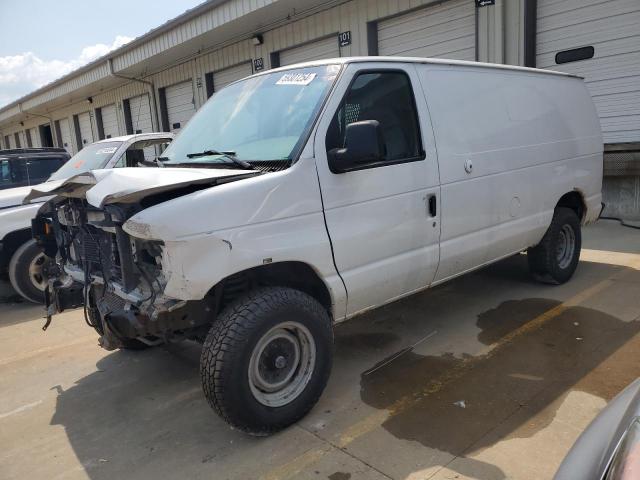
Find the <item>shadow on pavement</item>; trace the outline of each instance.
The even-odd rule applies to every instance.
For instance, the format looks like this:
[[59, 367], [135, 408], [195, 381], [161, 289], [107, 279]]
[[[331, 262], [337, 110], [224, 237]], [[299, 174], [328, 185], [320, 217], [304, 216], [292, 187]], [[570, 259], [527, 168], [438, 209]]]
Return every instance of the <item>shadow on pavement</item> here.
[[[509, 334], [560, 303], [556, 299], [530, 298], [506, 301], [492, 309], [474, 315], [479, 332], [476, 340], [486, 345], [501, 344], [490, 353], [478, 356], [421, 356], [410, 351], [371, 374], [360, 376], [362, 402], [379, 409], [389, 409], [394, 413], [382, 426], [395, 437], [460, 456], [474, 454], [508, 437], [530, 437], [553, 421], [553, 415], [540, 414], [575, 387], [608, 400], [640, 373], [640, 362], [631, 362], [613, 377], [589, 374], [640, 331], [640, 322], [626, 322], [596, 310], [580, 307], [567, 308], [558, 317], [504, 343]], [[242, 460], [263, 454], [279, 440], [253, 438], [232, 430], [208, 407], [201, 390], [198, 367], [200, 346], [188, 343], [141, 352], [111, 352], [97, 364], [97, 371], [83, 378], [68, 390], [58, 386], [57, 406], [50, 424], [64, 427], [74, 452], [92, 479], [194, 477], [218, 478], [215, 473], [224, 465], [232, 478], [244, 478], [240, 472], [256, 464]], [[393, 326], [401, 324], [419, 331], [434, 311], [443, 315], [436, 321], [449, 322], [459, 307], [452, 299], [452, 292], [476, 284], [490, 283], [501, 270], [505, 276], [498, 284], [517, 286], [529, 282], [519, 270], [522, 258], [511, 258], [503, 264], [386, 307], [387, 316], [373, 312], [354, 320], [353, 325], [337, 333], [336, 375], [357, 377], [354, 367], [371, 358], [374, 364], [403, 343]], [[482, 480], [505, 478], [499, 467], [470, 459], [458, 472], [470, 476], [469, 467]], [[602, 265], [603, 276], [609, 275], [609, 266]], [[464, 399], [466, 408], [455, 405]], [[287, 431], [279, 438], [289, 439]], [[425, 305], [434, 307], [425, 313]]]
[[[383, 367], [361, 377], [361, 397], [364, 402], [376, 408], [390, 409], [394, 414], [382, 426], [397, 438], [416, 441], [428, 447], [462, 456], [480, 451], [508, 437], [530, 437], [548, 426], [554, 418], [554, 411], [541, 416], [542, 411], [575, 388], [608, 400], [640, 375], [640, 364], [631, 361], [614, 377], [597, 375], [584, 382], [589, 374], [640, 332], [640, 321], [625, 322], [596, 310], [579, 307], [570, 307], [538, 328], [510, 340], [484, 355], [459, 357], [448, 354], [437, 356], [422, 356], [409, 351]], [[481, 330], [477, 338], [486, 345], [493, 345], [533, 319], [559, 305], [556, 300], [532, 299], [508, 301], [478, 316], [477, 325]], [[505, 478], [488, 470], [485, 477], [479, 475], [481, 468], [473, 473], [476, 478]], [[492, 435], [499, 425], [499, 434]]]

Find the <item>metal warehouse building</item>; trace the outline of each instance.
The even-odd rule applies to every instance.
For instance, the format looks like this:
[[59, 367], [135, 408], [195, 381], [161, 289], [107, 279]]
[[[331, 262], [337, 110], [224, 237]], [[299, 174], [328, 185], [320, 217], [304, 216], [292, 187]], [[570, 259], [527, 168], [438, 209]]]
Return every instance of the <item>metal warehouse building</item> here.
[[63, 146], [72, 154], [91, 142], [121, 134], [159, 130], [179, 131], [213, 92], [238, 79], [264, 69], [320, 58], [363, 55], [393, 55], [435, 57], [513, 64], [564, 71], [585, 77], [598, 110], [605, 140], [605, 193], [609, 214], [640, 219], [640, 0], [445, 0], [436, 2], [421, 0], [370, 0], [328, 1], [298, 0], [210, 0], [140, 37], [125, 46], [0, 109], [0, 139], [4, 148], [32, 146]]

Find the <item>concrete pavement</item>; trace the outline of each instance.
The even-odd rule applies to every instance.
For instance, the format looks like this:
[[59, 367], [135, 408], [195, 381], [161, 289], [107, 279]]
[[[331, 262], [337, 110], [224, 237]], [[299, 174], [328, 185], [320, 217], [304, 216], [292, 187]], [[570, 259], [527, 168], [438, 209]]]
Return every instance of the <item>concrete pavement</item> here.
[[585, 229], [582, 261], [572, 282], [558, 287], [536, 284], [528, 276], [524, 254], [336, 326], [336, 360], [329, 386], [313, 411], [300, 424], [270, 438], [256, 439], [231, 429], [210, 410], [201, 392], [198, 369], [199, 346], [188, 342], [140, 352], [106, 352], [97, 346], [97, 335], [85, 325], [81, 310], [59, 315], [46, 333], [42, 332], [41, 307], [20, 303], [0, 304], [0, 479], [45, 478], [87, 478], [332, 479], [545, 479], [552, 475], [574, 440], [603, 406], [640, 373], [640, 233], [607, 221]]

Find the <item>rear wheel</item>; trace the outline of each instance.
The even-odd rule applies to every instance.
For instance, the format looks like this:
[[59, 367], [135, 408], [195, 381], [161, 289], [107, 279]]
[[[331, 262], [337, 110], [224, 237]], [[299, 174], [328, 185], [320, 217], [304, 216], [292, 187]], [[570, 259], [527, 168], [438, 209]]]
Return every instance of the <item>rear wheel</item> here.
[[49, 260], [40, 247], [36, 244], [35, 240], [29, 240], [17, 249], [10, 260], [9, 267], [9, 277], [11, 285], [18, 294], [27, 300], [36, 303], [44, 303], [44, 293], [47, 283], [45, 271]]
[[272, 287], [259, 289], [234, 302], [223, 311], [212, 327], [203, 345], [200, 368], [204, 393], [210, 405], [222, 418], [235, 427], [253, 435], [267, 435], [287, 427], [301, 418], [315, 405], [326, 385], [331, 370], [333, 349], [333, 333], [329, 314], [315, 299], [304, 293], [293, 289]]
[[536, 279], [545, 283], [558, 284], [564, 283], [572, 277], [577, 267], [581, 249], [581, 233], [580, 222], [575, 212], [567, 207], [558, 207], [555, 211], [551, 224], [541, 242], [536, 246], [528, 250], [528, 261], [530, 270]]

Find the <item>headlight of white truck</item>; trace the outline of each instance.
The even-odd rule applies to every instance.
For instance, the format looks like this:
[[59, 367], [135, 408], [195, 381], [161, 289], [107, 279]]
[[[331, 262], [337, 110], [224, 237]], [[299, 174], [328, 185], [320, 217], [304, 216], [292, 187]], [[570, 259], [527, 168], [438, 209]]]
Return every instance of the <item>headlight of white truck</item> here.
[[136, 221], [132, 218], [123, 223], [123, 230], [131, 236], [146, 240], [157, 240], [153, 238], [150, 225], [145, 223]]

